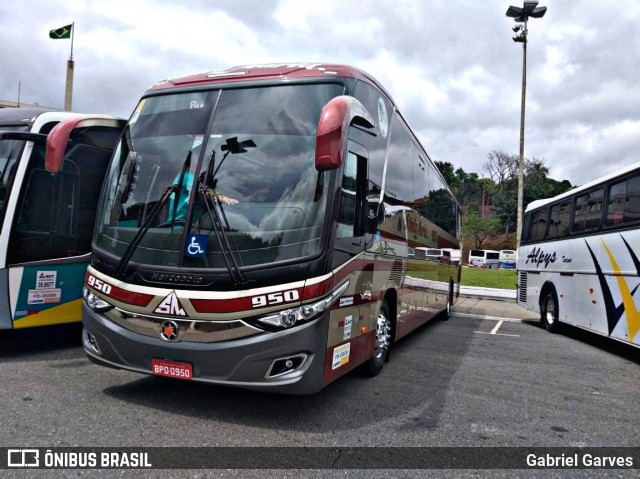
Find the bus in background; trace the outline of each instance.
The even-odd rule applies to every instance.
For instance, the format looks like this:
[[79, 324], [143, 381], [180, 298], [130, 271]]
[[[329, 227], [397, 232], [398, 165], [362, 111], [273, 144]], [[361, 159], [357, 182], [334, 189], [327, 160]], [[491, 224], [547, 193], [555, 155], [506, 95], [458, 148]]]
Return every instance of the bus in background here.
[[517, 302], [527, 309], [540, 313], [542, 324], [550, 331], [557, 331], [561, 322], [573, 325], [634, 346], [640, 346], [640, 315], [634, 295], [640, 284], [640, 188], [640, 162], [553, 198], [531, 202], [525, 210], [522, 239], [518, 257], [518, 283]]
[[[91, 240], [100, 191], [112, 150], [119, 138], [124, 121], [110, 117], [32, 108], [0, 108], [0, 292], [0, 329], [13, 329], [81, 321], [82, 289], [89, 260]], [[47, 140], [56, 137], [61, 163], [54, 167], [45, 163]], [[55, 129], [61, 120], [69, 120], [65, 130]]]
[[415, 254], [418, 258], [423, 259], [430, 261], [443, 262], [450, 262], [451, 255], [450, 251], [444, 249], [436, 248], [431, 248], [419, 247], [415, 249]]
[[410, 254], [418, 248], [459, 248], [460, 209], [447, 184], [383, 87], [367, 73], [349, 66], [305, 64], [301, 65], [251, 65], [164, 81], [150, 87], [136, 107], [110, 162], [99, 210], [85, 292], [83, 345], [90, 359], [98, 364], [142, 373], [277, 392], [312, 394], [358, 366], [372, 376], [380, 372], [395, 341], [437, 315], [446, 319], [459, 291], [460, 267], [426, 261]]
[[516, 269], [517, 256], [517, 252], [514, 250], [500, 250], [499, 253], [499, 266], [498, 264], [499, 269]]
[[491, 269], [497, 269], [499, 264], [499, 251], [492, 250], [476, 249], [470, 249], [468, 257], [468, 265], [471, 267], [475, 267]]
[[460, 249], [448, 248], [443, 248], [442, 250], [449, 253], [449, 257], [451, 264], [458, 265], [461, 263], [461, 251]]

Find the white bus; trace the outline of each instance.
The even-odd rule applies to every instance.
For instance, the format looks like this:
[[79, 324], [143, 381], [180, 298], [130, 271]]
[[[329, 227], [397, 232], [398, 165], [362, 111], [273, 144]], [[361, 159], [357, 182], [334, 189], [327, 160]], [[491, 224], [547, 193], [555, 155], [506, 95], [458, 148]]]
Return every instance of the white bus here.
[[497, 269], [499, 262], [499, 251], [492, 250], [474, 249], [469, 250], [468, 265], [474, 267], [493, 269]]
[[527, 309], [540, 313], [542, 324], [550, 331], [556, 331], [560, 323], [566, 323], [636, 346], [640, 346], [640, 313], [634, 296], [640, 284], [640, 261], [638, 257], [640, 246], [640, 162], [553, 198], [532, 202], [525, 211], [522, 238], [518, 261], [518, 303]]
[[[112, 152], [126, 122], [107, 115], [90, 115], [39, 108], [2, 108], [0, 115], [0, 330], [28, 328], [80, 321], [83, 299], [82, 291], [90, 259], [91, 241], [100, 192]], [[45, 159], [53, 140], [58, 146], [58, 163], [52, 163]]]
[[505, 249], [499, 251], [499, 269], [515, 269], [517, 260], [517, 251]]
[[460, 264], [461, 258], [461, 251], [460, 249], [448, 248], [442, 248], [443, 252], [447, 253], [448, 251], [451, 264], [457, 265]]

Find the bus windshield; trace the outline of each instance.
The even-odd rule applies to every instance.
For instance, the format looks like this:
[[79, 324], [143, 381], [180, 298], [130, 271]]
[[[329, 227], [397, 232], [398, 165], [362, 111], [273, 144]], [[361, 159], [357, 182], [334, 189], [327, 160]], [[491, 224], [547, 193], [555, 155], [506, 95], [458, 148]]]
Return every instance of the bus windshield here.
[[[25, 142], [20, 140], [10, 140], [6, 139], [0, 141], [0, 226], [4, 219], [7, 200], [9, 198], [11, 186], [13, 182], [13, 176], [15, 176], [15, 165], [24, 148]], [[29, 126], [25, 125], [15, 126], [0, 126], [0, 131], [28, 131]]]
[[[97, 249], [119, 256], [128, 255], [133, 263], [196, 268], [224, 268], [227, 261], [221, 247], [227, 247], [240, 267], [296, 259], [319, 254], [328, 187], [325, 173], [316, 171], [314, 162], [316, 129], [321, 110], [330, 99], [344, 92], [340, 84], [307, 84], [188, 92], [143, 98], [137, 107], [114, 154], [106, 182], [104, 198], [96, 232]], [[199, 235], [198, 250], [191, 251], [186, 236], [188, 232]], [[137, 234], [136, 247], [127, 250]], [[191, 223], [185, 225], [190, 211]]]

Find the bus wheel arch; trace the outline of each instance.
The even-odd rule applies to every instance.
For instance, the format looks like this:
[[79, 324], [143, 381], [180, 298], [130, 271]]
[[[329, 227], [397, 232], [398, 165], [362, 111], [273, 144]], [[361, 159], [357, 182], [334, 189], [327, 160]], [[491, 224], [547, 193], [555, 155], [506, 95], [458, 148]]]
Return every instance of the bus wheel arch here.
[[557, 332], [560, 326], [559, 315], [559, 304], [558, 297], [554, 284], [546, 282], [542, 287], [540, 295], [540, 320], [543, 327], [550, 332]]

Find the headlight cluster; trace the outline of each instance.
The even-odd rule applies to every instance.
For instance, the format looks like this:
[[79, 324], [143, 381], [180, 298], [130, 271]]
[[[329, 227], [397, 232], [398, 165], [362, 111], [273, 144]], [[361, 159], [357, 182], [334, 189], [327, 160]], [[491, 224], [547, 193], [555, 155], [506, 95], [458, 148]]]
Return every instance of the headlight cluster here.
[[258, 318], [258, 321], [270, 325], [282, 328], [290, 328], [298, 323], [308, 321], [318, 316], [331, 307], [334, 302], [345, 292], [349, 285], [349, 280], [348, 280], [335, 290], [330, 295], [315, 303], [309, 304], [296, 308], [284, 310], [274, 314]]
[[112, 308], [113, 306], [97, 296], [91, 291], [87, 287], [83, 287], [83, 296], [87, 305], [93, 310], [97, 312], [103, 312], [108, 310]]

